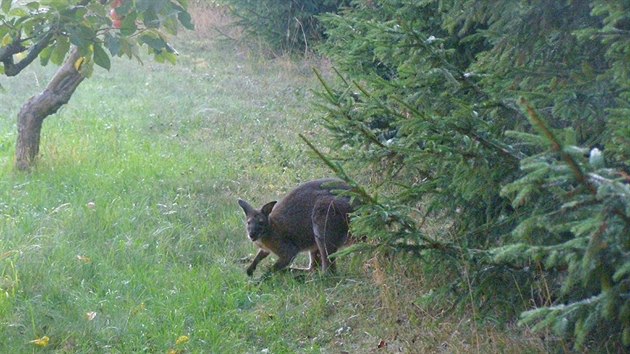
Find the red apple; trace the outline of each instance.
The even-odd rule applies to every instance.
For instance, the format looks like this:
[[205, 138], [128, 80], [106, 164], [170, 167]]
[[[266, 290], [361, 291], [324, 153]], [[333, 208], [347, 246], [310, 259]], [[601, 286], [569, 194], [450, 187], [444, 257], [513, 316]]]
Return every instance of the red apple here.
[[114, 28], [119, 29], [121, 28], [122, 24], [122, 20], [123, 18], [119, 16], [116, 12], [116, 8], [122, 5], [122, 0], [114, 0], [111, 5], [110, 16], [112, 20], [112, 24]]

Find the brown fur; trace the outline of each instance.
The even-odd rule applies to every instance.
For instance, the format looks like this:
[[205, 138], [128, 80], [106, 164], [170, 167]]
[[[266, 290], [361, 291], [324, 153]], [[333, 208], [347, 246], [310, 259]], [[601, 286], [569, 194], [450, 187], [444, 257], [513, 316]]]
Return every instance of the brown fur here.
[[334, 271], [335, 267], [328, 256], [333, 253], [348, 240], [348, 214], [353, 211], [349, 198], [335, 195], [334, 190], [348, 190], [349, 186], [339, 179], [320, 179], [302, 184], [292, 191], [280, 202], [271, 202], [266, 204], [260, 209], [255, 209], [248, 203], [239, 198], [238, 202], [246, 215], [248, 237], [260, 248], [252, 263], [247, 269], [247, 274], [251, 276], [261, 260], [267, 257], [270, 253], [274, 253], [278, 258], [271, 271], [281, 270], [289, 266], [298, 253], [306, 251], [310, 252], [310, 261], [309, 270], [313, 270], [320, 264], [324, 272], [329, 268]]

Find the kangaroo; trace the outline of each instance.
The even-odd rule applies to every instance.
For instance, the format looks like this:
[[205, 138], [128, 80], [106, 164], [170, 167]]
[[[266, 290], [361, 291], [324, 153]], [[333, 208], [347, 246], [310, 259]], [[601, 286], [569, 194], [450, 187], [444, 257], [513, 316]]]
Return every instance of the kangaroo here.
[[298, 253], [308, 251], [310, 255], [309, 271], [314, 271], [319, 264], [324, 272], [329, 268], [334, 272], [336, 264], [327, 257], [338, 250], [346, 241], [348, 237], [348, 214], [353, 211], [349, 198], [335, 195], [334, 190], [347, 190], [351, 188], [343, 181], [336, 179], [321, 179], [302, 184], [292, 191], [280, 202], [273, 201], [266, 204], [259, 210], [254, 208], [244, 200], [239, 199], [238, 203], [244, 211], [246, 216], [246, 228], [249, 239], [259, 247], [259, 251], [246, 271], [248, 275], [252, 276], [259, 262], [273, 252], [278, 258], [270, 271], [279, 271], [290, 265]]

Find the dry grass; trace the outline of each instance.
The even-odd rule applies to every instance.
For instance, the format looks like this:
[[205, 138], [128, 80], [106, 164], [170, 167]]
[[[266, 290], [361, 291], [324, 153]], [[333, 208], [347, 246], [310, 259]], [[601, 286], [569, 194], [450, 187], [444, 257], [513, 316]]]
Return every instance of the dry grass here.
[[209, 40], [213, 40], [225, 38], [235, 40], [241, 40], [242, 36], [242, 32], [234, 23], [233, 19], [228, 15], [228, 10], [225, 6], [219, 5], [212, 1], [206, 0], [195, 0], [190, 3], [189, 11], [193, 19], [195, 26], [194, 34], [198, 39]]
[[431, 292], [433, 287], [437, 287], [436, 280], [425, 279], [422, 264], [408, 260], [402, 261], [398, 259], [380, 256], [375, 256], [365, 263], [364, 271], [375, 296], [371, 297], [364, 295], [355, 297], [356, 306], [373, 311], [374, 316], [371, 321], [355, 322], [354, 333], [363, 332], [352, 345], [357, 349], [369, 349], [373, 352], [444, 353], [546, 353], [544, 342], [527, 328], [518, 327], [514, 324], [502, 326], [491, 323], [479, 323], [473, 320], [470, 314], [475, 313], [470, 305], [465, 316], [446, 309], [444, 305], [432, 307], [422, 303], [421, 298]]

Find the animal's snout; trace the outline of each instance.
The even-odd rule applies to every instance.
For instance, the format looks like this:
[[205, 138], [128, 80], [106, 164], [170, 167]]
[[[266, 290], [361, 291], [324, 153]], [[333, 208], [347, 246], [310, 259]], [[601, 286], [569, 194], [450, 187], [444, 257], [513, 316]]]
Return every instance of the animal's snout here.
[[267, 229], [266, 225], [261, 220], [249, 219], [247, 225], [247, 234], [249, 239], [254, 242], [260, 239], [265, 233]]

